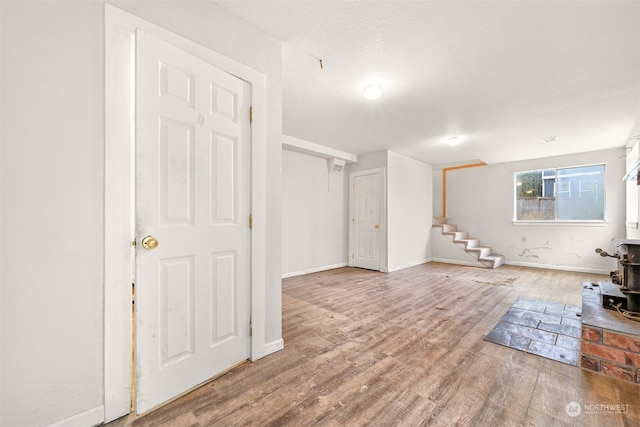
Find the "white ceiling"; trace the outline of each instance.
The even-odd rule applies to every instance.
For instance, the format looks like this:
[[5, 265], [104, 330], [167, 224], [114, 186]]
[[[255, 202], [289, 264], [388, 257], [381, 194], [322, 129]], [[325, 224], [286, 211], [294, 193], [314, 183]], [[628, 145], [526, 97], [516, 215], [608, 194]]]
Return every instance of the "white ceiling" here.
[[[283, 134], [356, 154], [388, 149], [435, 165], [477, 160], [495, 163], [625, 146], [640, 116], [640, 2], [636, 1], [422, 1], [308, 1], [215, 0], [218, 5], [283, 42]], [[377, 82], [385, 89], [382, 98], [368, 102], [361, 94], [368, 82]], [[450, 136], [461, 136], [462, 144], [451, 148], [445, 143]], [[558, 142], [542, 142], [547, 136], [558, 136]]]

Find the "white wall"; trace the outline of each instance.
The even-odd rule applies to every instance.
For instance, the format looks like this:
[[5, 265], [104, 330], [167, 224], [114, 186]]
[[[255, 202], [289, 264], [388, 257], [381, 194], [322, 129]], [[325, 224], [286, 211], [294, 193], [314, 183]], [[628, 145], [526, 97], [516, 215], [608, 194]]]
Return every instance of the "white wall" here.
[[441, 217], [443, 213], [442, 198], [442, 181], [443, 183], [442, 174], [442, 168], [438, 168], [434, 167], [433, 174], [433, 217]]
[[0, 424], [4, 426], [43, 425], [102, 405], [102, 377], [103, 337], [102, 332], [103, 188], [103, 39], [102, 6], [99, 2], [75, 3], [33, 3], [3, 2], [2, 23], [2, 143], [0, 225], [2, 229], [1, 254], [2, 322], [2, 376], [0, 380], [2, 409]]
[[[2, 129], [3, 113], [2, 115], [3, 107], [2, 103], [3, 95], [3, 89], [2, 79], [3, 73], [2, 66], [3, 62], [2, 47], [2, 28], [3, 2], [0, 2], [0, 214], [1, 216], [2, 204], [2, 163], [2, 136], [3, 134]], [[3, 352], [2, 331], [3, 317], [0, 311], [0, 423], [2, 422], [2, 397], [4, 393], [4, 389], [1, 382], [3, 369], [2, 358]], [[0, 286], [0, 310], [3, 308], [2, 302], [3, 301], [2, 294], [2, 286]], [[0, 241], [1, 243], [3, 237], [2, 230], [2, 224], [0, 220]], [[0, 262], [0, 285], [2, 280], [2, 263]], [[0, 259], [2, 259], [1, 252], [2, 246], [0, 243]]]
[[[329, 174], [327, 159], [299, 153], [283, 149], [282, 196], [282, 267], [283, 277], [287, 277], [347, 265], [348, 257], [348, 176], [346, 172]], [[336, 180], [330, 190], [329, 179]]]
[[433, 213], [432, 206], [432, 166], [405, 156], [392, 152], [388, 152], [387, 175], [387, 190], [388, 270], [392, 271], [427, 262], [431, 256], [431, 226]]
[[[640, 238], [640, 187], [635, 179], [625, 182], [626, 190], [626, 238], [632, 239], [636, 239]], [[627, 148], [626, 163], [626, 172], [630, 171], [638, 160], [640, 160], [640, 141], [636, 140]], [[640, 119], [639, 119], [629, 137], [634, 138], [640, 134]]]
[[[104, 153], [104, 2], [96, 0], [89, 2], [56, 2], [3, 1], [0, 26], [1, 54], [1, 87], [0, 182], [1, 188], [0, 227], [2, 234], [0, 245], [1, 338], [0, 425], [13, 427], [46, 425], [103, 405]], [[281, 46], [276, 41], [209, 2], [192, 0], [188, 2], [117, 2], [117, 6], [149, 21], [171, 30], [264, 73], [267, 78], [267, 218], [267, 261], [266, 342], [281, 338], [280, 227]]]
[[[610, 252], [614, 249], [611, 244], [612, 239], [625, 236], [625, 186], [621, 181], [625, 168], [624, 153], [622, 149], [607, 150], [516, 162], [503, 163], [474, 168], [454, 170], [447, 174], [447, 215], [450, 223], [458, 224], [459, 229], [469, 231], [471, 236], [479, 238], [483, 244], [493, 247], [494, 252], [504, 255], [508, 263], [569, 270], [607, 272], [615, 268], [615, 260], [602, 258], [594, 252], [595, 248], [600, 247]], [[559, 225], [517, 225], [513, 224], [514, 200], [514, 172], [539, 169], [592, 164], [606, 162], [606, 217], [607, 223], [601, 226]], [[434, 188], [434, 201], [442, 197], [441, 187], [437, 184]]]

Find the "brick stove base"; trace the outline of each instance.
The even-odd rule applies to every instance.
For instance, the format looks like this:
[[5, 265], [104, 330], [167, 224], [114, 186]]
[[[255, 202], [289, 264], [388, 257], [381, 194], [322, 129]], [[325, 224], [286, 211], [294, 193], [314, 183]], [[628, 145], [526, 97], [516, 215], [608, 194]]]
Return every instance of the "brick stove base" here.
[[582, 313], [582, 329], [580, 359], [580, 367], [598, 373], [640, 385], [640, 322], [625, 319], [615, 311], [602, 308], [600, 287], [585, 281], [583, 288]]

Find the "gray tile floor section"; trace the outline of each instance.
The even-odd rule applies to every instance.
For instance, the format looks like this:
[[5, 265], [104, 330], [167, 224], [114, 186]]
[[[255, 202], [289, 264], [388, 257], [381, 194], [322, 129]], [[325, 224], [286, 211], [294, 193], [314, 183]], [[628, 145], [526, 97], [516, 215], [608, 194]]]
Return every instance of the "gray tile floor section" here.
[[574, 366], [577, 366], [579, 357], [581, 329], [581, 307], [520, 297], [493, 329], [483, 338], [487, 341], [530, 353]]

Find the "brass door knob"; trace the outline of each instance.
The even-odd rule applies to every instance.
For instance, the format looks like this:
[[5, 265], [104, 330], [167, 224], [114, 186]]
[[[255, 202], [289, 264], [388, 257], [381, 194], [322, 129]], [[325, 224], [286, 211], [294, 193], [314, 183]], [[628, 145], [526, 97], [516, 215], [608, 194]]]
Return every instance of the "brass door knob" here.
[[378, 225], [377, 223], [375, 226], [376, 229], [379, 229], [380, 227], [379, 223]]
[[155, 237], [151, 236], [147, 236], [142, 239], [142, 245], [145, 249], [150, 250], [156, 248], [159, 244], [158, 240]]

